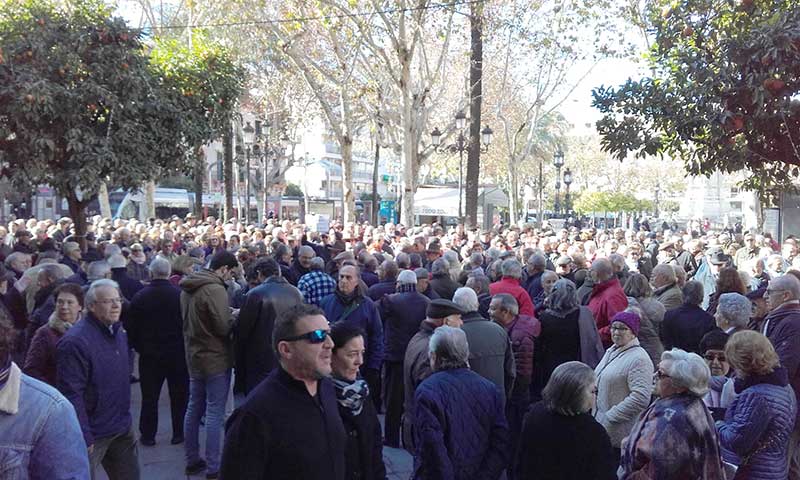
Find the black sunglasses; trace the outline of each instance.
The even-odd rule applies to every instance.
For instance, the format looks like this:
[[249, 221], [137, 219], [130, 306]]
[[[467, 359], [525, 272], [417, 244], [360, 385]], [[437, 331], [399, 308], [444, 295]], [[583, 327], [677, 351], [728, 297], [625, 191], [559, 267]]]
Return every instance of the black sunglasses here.
[[318, 329], [307, 333], [291, 337], [285, 338], [280, 341], [292, 342], [302, 340], [307, 340], [311, 343], [315, 344], [324, 342], [329, 335], [329, 331], [322, 329]]

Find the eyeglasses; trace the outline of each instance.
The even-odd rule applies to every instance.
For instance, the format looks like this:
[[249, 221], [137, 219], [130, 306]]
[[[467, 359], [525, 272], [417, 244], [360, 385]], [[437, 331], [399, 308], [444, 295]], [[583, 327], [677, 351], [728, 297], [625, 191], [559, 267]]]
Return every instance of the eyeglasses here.
[[665, 378], [669, 378], [671, 377], [667, 374], [659, 370], [656, 370], [654, 373], [654, 378], [658, 380]]
[[720, 354], [706, 353], [704, 357], [707, 361], [712, 362], [715, 360], [721, 363], [726, 362], [726, 358], [724, 354]]
[[323, 343], [330, 334], [328, 330], [321, 329], [317, 329], [307, 333], [291, 337], [288, 337], [281, 340], [282, 341], [292, 342], [302, 340], [306, 340], [313, 344]]
[[114, 298], [112, 299], [96, 300], [95, 303], [106, 304], [122, 305], [122, 299], [120, 298]]

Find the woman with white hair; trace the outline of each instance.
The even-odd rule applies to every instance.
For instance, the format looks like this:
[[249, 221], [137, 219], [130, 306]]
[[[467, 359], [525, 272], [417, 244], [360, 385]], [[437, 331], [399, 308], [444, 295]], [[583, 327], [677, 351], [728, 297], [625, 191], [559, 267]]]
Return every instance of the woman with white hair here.
[[429, 353], [431, 366], [434, 372], [417, 387], [415, 394], [416, 411], [413, 431], [416, 449], [414, 456], [415, 479], [437, 479], [470, 480], [478, 478], [497, 479], [507, 467], [511, 456], [509, 445], [509, 434], [501, 394], [494, 384], [468, 368], [469, 349], [466, 336], [461, 329], [447, 326], [437, 327], [429, 341]]
[[736, 293], [723, 293], [719, 298], [715, 319], [717, 326], [728, 335], [732, 335], [737, 332], [746, 330], [752, 311], [752, 306], [750, 300], [743, 295]]
[[620, 479], [725, 480], [725, 476], [720, 456], [718, 440], [713, 418], [701, 398], [707, 393], [710, 374], [708, 366], [699, 355], [678, 349], [672, 349], [663, 353], [657, 369], [654, 374], [655, 392], [660, 398], [650, 405], [639, 418], [623, 445]]
[[789, 384], [787, 369], [780, 365], [778, 356], [769, 339], [760, 333], [752, 331], [743, 331], [732, 336], [725, 345], [725, 356], [735, 370], [734, 389], [738, 395], [726, 412], [724, 423], [719, 425], [719, 438], [724, 460], [738, 467], [736, 479], [782, 480], [787, 478], [789, 472], [787, 459], [789, 439], [794, 426], [797, 406], [794, 393]]

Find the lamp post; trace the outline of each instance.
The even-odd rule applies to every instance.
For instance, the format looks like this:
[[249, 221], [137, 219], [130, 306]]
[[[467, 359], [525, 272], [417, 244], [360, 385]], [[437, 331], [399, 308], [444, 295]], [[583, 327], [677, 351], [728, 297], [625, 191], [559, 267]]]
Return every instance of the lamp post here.
[[555, 213], [557, 216], [560, 212], [560, 198], [559, 200], [561, 177], [561, 169], [564, 165], [564, 154], [560, 148], [554, 153], [554, 164], [557, 169], [555, 188], [555, 202], [554, 207]]
[[[463, 217], [462, 201], [463, 195], [463, 154], [468, 151], [469, 147], [466, 137], [464, 135], [464, 129], [467, 119], [463, 111], [459, 111], [455, 116], [455, 127], [458, 132], [458, 136], [453, 144], [444, 147], [445, 150], [451, 153], [459, 153], [459, 179], [458, 183], [459, 201], [458, 213], [459, 219]], [[486, 124], [484, 128], [481, 132], [481, 152], [487, 152], [492, 141], [493, 133], [492, 129]], [[438, 151], [441, 145], [442, 133], [437, 127], [431, 133], [431, 138], [435, 151]]]
[[659, 200], [660, 190], [661, 192], [660, 184], [657, 184], [656, 188], [655, 189], [655, 200], [654, 211], [656, 220], [658, 220], [659, 216]]
[[563, 180], [565, 187], [565, 212], [568, 217], [571, 211], [570, 200], [570, 186], [573, 180], [571, 169], [567, 168], [564, 173]]
[[250, 122], [246, 122], [246, 125], [243, 129], [243, 138], [245, 146], [245, 195], [246, 197], [244, 217], [246, 223], [249, 223], [250, 215], [250, 188], [251, 158], [251, 154], [254, 144], [254, 138], [255, 130]]

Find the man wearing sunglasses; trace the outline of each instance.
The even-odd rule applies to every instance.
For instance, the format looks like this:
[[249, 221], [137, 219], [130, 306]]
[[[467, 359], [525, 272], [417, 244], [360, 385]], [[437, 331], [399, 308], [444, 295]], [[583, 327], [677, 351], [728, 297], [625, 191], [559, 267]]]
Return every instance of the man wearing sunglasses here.
[[301, 304], [287, 310], [277, 319], [273, 333], [272, 346], [278, 358], [279, 366], [251, 392], [247, 399], [233, 414], [228, 423], [221, 469], [222, 479], [246, 479], [291, 478], [307, 480], [344, 480], [346, 435], [339, 413], [335, 391], [330, 376], [333, 343], [328, 322], [322, 311], [316, 306]]

